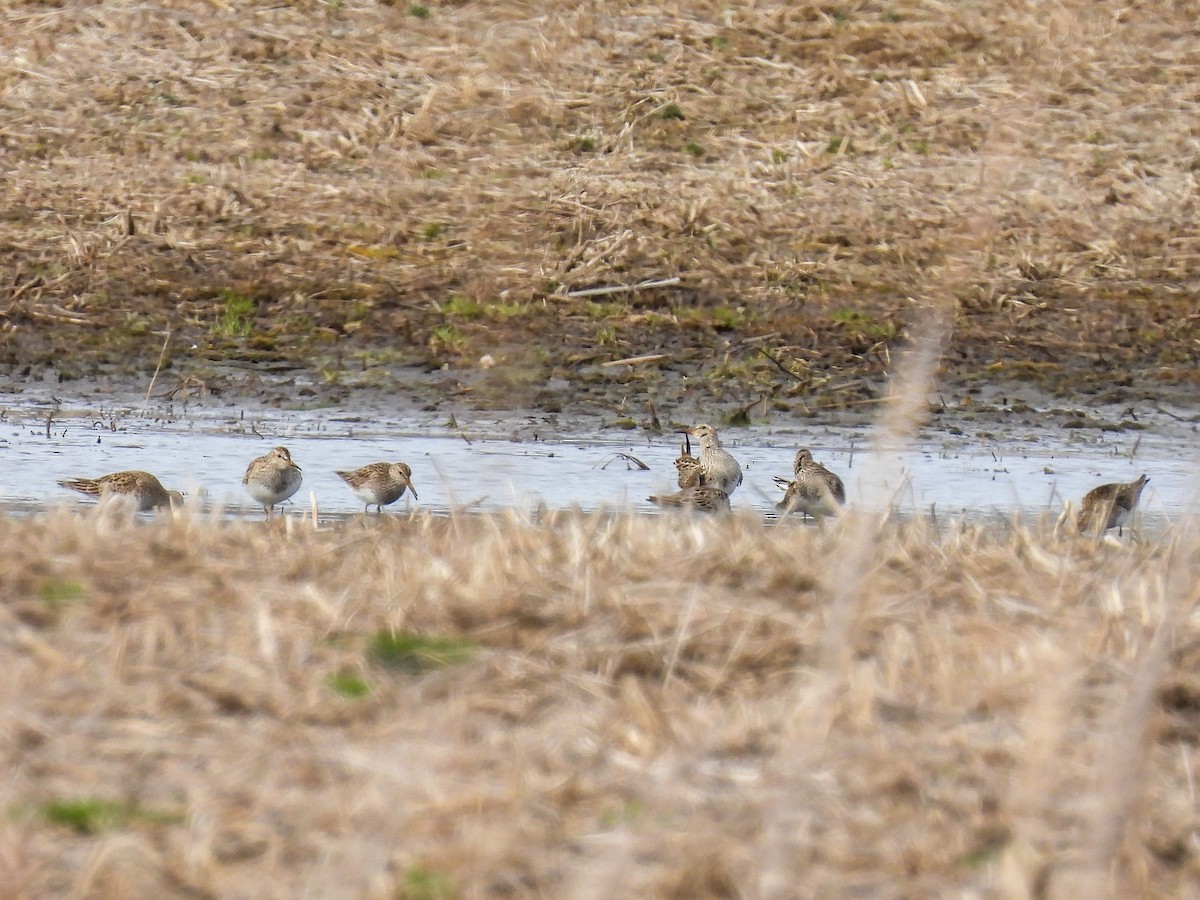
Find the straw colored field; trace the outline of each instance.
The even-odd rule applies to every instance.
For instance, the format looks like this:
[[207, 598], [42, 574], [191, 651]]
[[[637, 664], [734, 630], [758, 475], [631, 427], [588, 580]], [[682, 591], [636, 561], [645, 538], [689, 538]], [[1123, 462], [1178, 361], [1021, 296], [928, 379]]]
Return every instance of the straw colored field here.
[[[356, 387], [397, 388], [421, 403], [454, 394], [479, 406], [607, 409], [635, 400], [814, 409], [869, 401], [915, 316], [932, 304], [953, 308], [955, 324], [944, 377], [955, 382], [1022, 377], [1056, 389], [1164, 391], [1198, 372], [1196, 168], [1199, 70], [1192, 5], [1177, 0], [929, 3], [919, 0], [754, 3], [364, 2], [171, 2], [0, 4], [4, 288], [0, 290], [0, 359], [15, 373], [147, 377], [165, 350], [164, 386], [238, 387], [223, 362], [320, 372], [324, 400]], [[630, 293], [571, 298], [566, 290], [678, 277], [678, 285]], [[597, 364], [650, 355], [638, 366]]]
[[105, 517], [58, 514], [0, 522], [3, 822], [0, 826], [0, 878], [6, 897], [516, 897], [991, 896], [1015, 897], [1196, 896], [1200, 882], [1197, 782], [1200, 543], [1183, 534], [1155, 543], [1100, 544], [1036, 531], [882, 526], [855, 516], [822, 529], [763, 527], [759, 521], [555, 515], [534, 525], [515, 517], [387, 518], [314, 531], [298, 522], [225, 523], [190, 517], [135, 526]]

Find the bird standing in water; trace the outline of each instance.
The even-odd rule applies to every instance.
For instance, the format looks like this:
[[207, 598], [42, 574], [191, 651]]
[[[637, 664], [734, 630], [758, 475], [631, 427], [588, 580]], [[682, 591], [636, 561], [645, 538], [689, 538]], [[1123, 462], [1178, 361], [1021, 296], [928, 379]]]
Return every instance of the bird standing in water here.
[[1082, 532], [1102, 532], [1117, 526], [1119, 535], [1123, 533], [1123, 525], [1127, 522], [1138, 502], [1143, 489], [1149, 478], [1144, 474], [1130, 483], [1112, 483], [1101, 485], [1089, 491], [1082, 500], [1077, 521], [1078, 529]]
[[59, 480], [59, 485], [97, 498], [103, 501], [111, 497], [125, 497], [136, 503], [138, 512], [161, 508], [175, 508], [183, 505], [184, 499], [180, 492], [166, 490], [156, 476], [143, 471], [132, 470], [107, 474], [94, 479], [82, 478]]
[[419, 498], [411, 480], [411, 468], [403, 462], [390, 463], [384, 462], [375, 462], [352, 471], [336, 471], [337, 475], [348, 484], [357, 497], [366, 505], [364, 513], [374, 504], [377, 508], [377, 513], [382, 514], [382, 506], [395, 502], [403, 495], [406, 489], [410, 491], [414, 498]]
[[691, 455], [690, 437], [684, 432], [684, 442], [681, 446], [681, 455], [675, 460], [674, 464], [677, 470], [677, 478], [678, 486], [682, 489], [701, 486], [703, 482], [703, 476], [700, 461], [697, 457]]
[[716, 430], [711, 424], [700, 424], [688, 429], [685, 433], [697, 438], [700, 445], [699, 464], [704, 486], [714, 488], [730, 496], [742, 482], [743, 478], [742, 470], [736, 459], [722, 447]]
[[731, 508], [728, 494], [715, 487], [701, 485], [683, 489], [673, 494], [649, 496], [648, 501], [665, 508], [679, 508], [708, 513], [728, 512]]
[[300, 467], [292, 461], [289, 451], [283, 447], [276, 447], [268, 453], [251, 461], [243, 477], [243, 483], [250, 495], [263, 506], [269, 519], [273, 507], [294, 495], [301, 485], [302, 475]]
[[789, 480], [781, 477], [775, 477], [776, 484], [785, 489], [784, 497], [776, 507], [785, 515], [795, 512], [816, 518], [838, 514], [845, 502], [845, 490], [841, 479], [823, 465], [816, 462], [808, 448], [801, 448], [796, 454], [793, 470], [793, 479]]

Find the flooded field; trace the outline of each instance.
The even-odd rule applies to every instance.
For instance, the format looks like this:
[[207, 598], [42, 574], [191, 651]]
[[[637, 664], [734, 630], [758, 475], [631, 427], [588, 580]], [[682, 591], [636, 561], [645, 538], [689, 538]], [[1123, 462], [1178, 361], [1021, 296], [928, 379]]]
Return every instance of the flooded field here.
[[[610, 507], [653, 511], [648, 495], [675, 490], [672, 462], [679, 448], [676, 434], [600, 429], [591, 423], [565, 424], [535, 417], [481, 418], [451, 423], [442, 414], [388, 421], [338, 410], [295, 412], [197, 409], [182, 413], [171, 409], [102, 408], [63, 401], [58, 404], [33, 402], [7, 407], [0, 430], [5, 476], [0, 484], [0, 501], [11, 510], [33, 510], [48, 504], [89, 504], [55, 484], [58, 479], [136, 468], [152, 471], [164, 482], [234, 516], [261, 514], [240, 485], [247, 461], [282, 443], [305, 472], [302, 489], [285, 508], [292, 515], [310, 515], [314, 502], [321, 518], [361, 513], [362, 506], [334, 472], [379, 460], [400, 460], [410, 463], [420, 500], [405, 498], [389, 509], [401, 513], [418, 507], [430, 511]], [[1148, 526], [1157, 528], [1178, 518], [1196, 503], [1194, 443], [1156, 431], [1104, 432], [1025, 427], [973, 434], [929, 430], [919, 433], [912, 446], [892, 455], [872, 448], [869, 428], [824, 426], [723, 429], [723, 440], [745, 468], [745, 482], [733, 499], [735, 509], [772, 512], [780, 494], [772, 476], [789, 474], [796, 447], [805, 446], [846, 481], [849, 503], [861, 508], [946, 517], [987, 518], [1058, 514], [1065, 500], [1075, 501], [1094, 484], [1151, 475], [1141, 507]]]

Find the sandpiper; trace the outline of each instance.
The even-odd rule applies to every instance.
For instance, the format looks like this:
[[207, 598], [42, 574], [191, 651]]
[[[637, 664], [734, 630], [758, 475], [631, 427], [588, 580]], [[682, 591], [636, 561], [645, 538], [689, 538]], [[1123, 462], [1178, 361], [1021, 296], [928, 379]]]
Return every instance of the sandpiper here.
[[675, 460], [674, 464], [677, 470], [677, 476], [678, 486], [682, 489], [701, 486], [703, 482], [703, 475], [699, 459], [691, 455], [690, 439], [685, 431], [684, 442], [681, 446], [681, 455]]
[[83, 478], [60, 480], [58, 485], [104, 500], [110, 497], [124, 497], [136, 502], [138, 511], [147, 511], [152, 509], [182, 506], [184, 499], [181, 492], [165, 489], [157, 477], [144, 471], [131, 470], [107, 474], [94, 479]]
[[795, 456], [792, 480], [776, 476], [774, 480], [778, 486], [785, 489], [785, 496], [776, 506], [785, 515], [800, 511], [806, 518], [811, 515], [815, 518], [837, 514], [845, 502], [845, 490], [841, 479], [823, 465], [814, 461], [811, 451], [807, 448], [800, 448]]
[[301, 485], [302, 479], [301, 468], [292, 461], [289, 451], [283, 447], [276, 447], [267, 454], [256, 458], [249, 464], [243, 478], [243, 483], [250, 495], [263, 506], [269, 519], [273, 507], [294, 495]]
[[709, 424], [699, 424], [684, 432], [697, 438], [700, 445], [699, 463], [704, 486], [715, 488], [730, 496], [742, 482], [743, 478], [741, 468], [735, 458], [722, 447], [715, 428]]
[[419, 498], [411, 479], [411, 468], [405, 463], [375, 462], [352, 471], [339, 470], [335, 473], [350, 486], [355, 495], [365, 503], [364, 515], [372, 505], [376, 505], [378, 514], [382, 512], [382, 506], [396, 502], [404, 493], [406, 488], [411, 491], [414, 498]]
[[661, 507], [670, 508], [682, 508], [702, 512], [714, 513], [731, 511], [730, 500], [727, 492], [711, 486], [703, 485], [686, 488], [674, 494], [649, 496], [648, 501]]
[[1123, 525], [1127, 522], [1139, 500], [1141, 493], [1149, 478], [1144, 474], [1130, 483], [1114, 483], [1104, 484], [1090, 490], [1082, 499], [1077, 524], [1081, 532], [1105, 531], [1118, 526], [1118, 533], [1123, 534]]

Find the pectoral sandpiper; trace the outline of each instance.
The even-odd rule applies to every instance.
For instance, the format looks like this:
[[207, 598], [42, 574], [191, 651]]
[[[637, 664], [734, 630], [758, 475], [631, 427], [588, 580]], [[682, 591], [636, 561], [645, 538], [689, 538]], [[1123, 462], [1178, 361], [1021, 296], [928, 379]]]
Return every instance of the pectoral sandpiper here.
[[292, 461], [289, 451], [283, 447], [276, 447], [267, 454], [256, 458], [249, 464], [243, 478], [243, 483], [250, 495], [263, 506], [269, 519], [273, 507], [294, 495], [301, 485], [302, 475], [300, 467]]
[[675, 460], [674, 464], [677, 470], [677, 478], [678, 486], [682, 489], [701, 486], [703, 482], [703, 475], [699, 459], [691, 455], [690, 439], [685, 431], [685, 439], [681, 449], [681, 455]]
[[816, 518], [837, 514], [845, 502], [845, 490], [841, 479], [822, 464], [815, 462], [809, 449], [801, 448], [796, 454], [793, 470], [793, 480], [775, 476], [775, 483], [786, 491], [784, 497], [776, 506], [785, 515], [795, 512]]
[[733, 456], [722, 447], [715, 428], [709, 424], [699, 424], [684, 432], [697, 438], [700, 445], [699, 464], [704, 486], [714, 488], [730, 496], [742, 482], [743, 478], [741, 467]]
[[731, 509], [729, 496], [726, 492], [714, 487], [704, 485], [686, 488], [674, 494], [650, 496], [648, 501], [665, 508], [681, 508], [708, 513], [727, 512]]
[[1123, 534], [1123, 525], [1127, 522], [1139, 500], [1142, 491], [1149, 478], [1144, 474], [1130, 483], [1112, 483], [1101, 485], [1091, 490], [1083, 497], [1077, 521], [1078, 528], [1082, 532], [1105, 531], [1117, 526], [1119, 534]]
[[123, 497], [136, 503], [138, 511], [182, 506], [184, 499], [180, 491], [166, 490], [156, 476], [143, 471], [132, 470], [107, 474], [94, 479], [83, 478], [60, 480], [58, 485], [104, 500], [110, 497]]
[[335, 473], [350, 486], [355, 495], [365, 503], [364, 515], [371, 505], [376, 505], [378, 514], [382, 512], [382, 506], [396, 502], [404, 493], [406, 488], [411, 491], [414, 498], [418, 498], [417, 492], [411, 481], [411, 468], [405, 463], [376, 462], [351, 471], [340, 470]]

